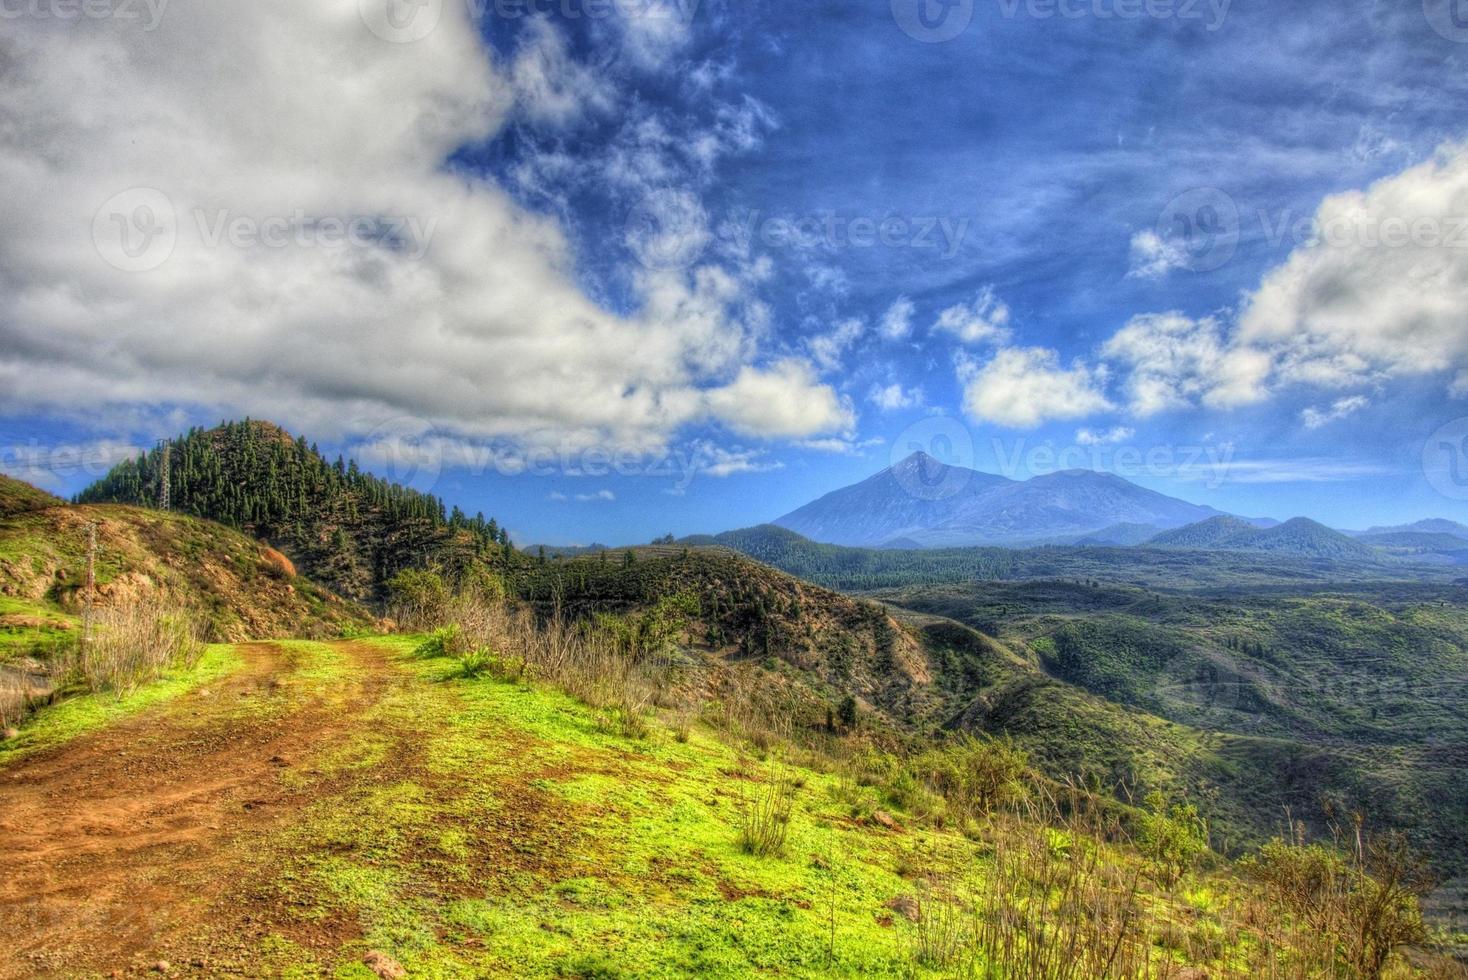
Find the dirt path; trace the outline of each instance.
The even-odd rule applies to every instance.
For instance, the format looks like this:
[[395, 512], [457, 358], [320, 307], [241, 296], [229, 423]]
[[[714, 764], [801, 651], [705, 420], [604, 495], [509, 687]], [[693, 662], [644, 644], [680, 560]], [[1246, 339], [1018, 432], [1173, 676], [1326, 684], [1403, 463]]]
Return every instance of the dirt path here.
[[193, 692], [167, 705], [0, 769], [0, 978], [144, 970], [163, 937], [189, 930], [232, 881], [239, 861], [238, 845], [303, 802], [278, 773], [349, 735], [363, 711], [403, 678], [387, 664], [382, 651], [368, 644], [331, 644], [348, 662], [329, 679], [302, 670], [300, 648], [257, 642], [240, 647], [246, 666], [221, 683]]

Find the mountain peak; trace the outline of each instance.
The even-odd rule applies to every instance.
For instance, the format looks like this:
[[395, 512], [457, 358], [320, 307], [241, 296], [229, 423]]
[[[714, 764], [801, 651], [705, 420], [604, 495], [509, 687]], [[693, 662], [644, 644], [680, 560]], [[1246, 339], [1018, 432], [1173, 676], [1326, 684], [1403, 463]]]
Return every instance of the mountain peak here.
[[836, 490], [772, 522], [818, 542], [882, 548], [893, 542], [925, 547], [1050, 543], [1075, 540], [1116, 525], [1140, 526], [1155, 530], [1177, 527], [1216, 515], [1217, 511], [1151, 491], [1112, 474], [1084, 469], [1064, 471], [1019, 482], [1000, 475], [946, 463], [919, 449], [862, 483]]

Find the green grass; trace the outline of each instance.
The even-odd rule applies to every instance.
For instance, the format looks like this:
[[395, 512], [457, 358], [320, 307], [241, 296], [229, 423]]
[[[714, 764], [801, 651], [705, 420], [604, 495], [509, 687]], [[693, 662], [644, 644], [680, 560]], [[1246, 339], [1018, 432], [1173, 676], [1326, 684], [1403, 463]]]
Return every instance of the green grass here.
[[319, 802], [267, 845], [265, 861], [282, 907], [297, 910], [280, 926], [279, 940], [311, 922], [349, 921], [362, 935], [338, 964], [338, 976], [361, 975], [352, 965], [366, 948], [389, 950], [415, 976], [577, 977], [911, 976], [908, 924], [885, 909], [886, 901], [913, 890], [895, 871], [899, 850], [931, 836], [918, 830], [898, 835], [853, 821], [835, 777], [802, 769], [791, 836], [783, 858], [755, 858], [740, 851], [738, 839], [740, 797], [775, 771], [697, 727], [683, 744], [659, 725], [648, 739], [632, 741], [601, 730], [594, 710], [555, 692], [492, 680], [455, 678], [452, 662], [416, 660], [414, 639], [376, 640], [397, 656], [396, 666], [415, 682], [387, 694], [365, 720], [364, 733], [314, 766], [327, 781], [353, 770], [371, 770], [374, 780]]
[[8, 596], [0, 596], [0, 617], [24, 617], [29, 620], [40, 620], [46, 625], [34, 626], [8, 625], [0, 621], [0, 664], [11, 662], [29, 655], [35, 651], [63, 641], [75, 632], [78, 622], [77, 618], [63, 613], [47, 605]]
[[22, 727], [17, 738], [0, 742], [0, 766], [37, 750], [56, 746], [84, 734], [169, 702], [201, 686], [225, 678], [244, 665], [239, 653], [230, 645], [216, 644], [207, 646], [196, 668], [173, 670], [157, 681], [120, 696], [114, 693], [92, 693], [75, 696], [39, 712]]

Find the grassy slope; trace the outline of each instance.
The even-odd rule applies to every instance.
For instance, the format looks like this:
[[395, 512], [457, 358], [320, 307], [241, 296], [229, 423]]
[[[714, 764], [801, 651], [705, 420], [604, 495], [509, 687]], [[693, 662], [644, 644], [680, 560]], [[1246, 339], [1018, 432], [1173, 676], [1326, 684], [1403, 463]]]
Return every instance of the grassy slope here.
[[[388, 952], [416, 978], [937, 977], [953, 975], [915, 962], [916, 928], [887, 903], [923, 893], [924, 879], [955, 867], [977, 885], [988, 871], [990, 842], [921, 827], [873, 790], [793, 762], [760, 761], [744, 748], [696, 726], [685, 743], [660, 724], [639, 741], [610, 733], [587, 706], [546, 688], [455, 676], [452, 661], [415, 659], [416, 638], [384, 638], [350, 644], [282, 642], [281, 691], [223, 703], [156, 701], [152, 716], [195, 738], [232, 723], [286, 727], [303, 705], [325, 701], [331, 736], [293, 755], [248, 794], [292, 803], [237, 840], [187, 850], [185, 875], [203, 875], [222, 890], [199, 902], [161, 909], [159, 923], [183, 924], [148, 955], [199, 965], [213, 975], [326, 976], [372, 980], [362, 961], [369, 949]], [[1237, 879], [1220, 871], [1201, 875], [1174, 893], [1148, 893], [1157, 931], [1149, 931], [1154, 956], [1178, 958], [1186, 936], [1209, 937], [1217, 968], [1240, 952], [1217, 944], [1243, 893]], [[753, 858], [737, 847], [740, 801], [779, 775], [799, 785], [790, 841], [781, 857]], [[905, 827], [884, 830], [869, 818], [878, 806], [892, 810]], [[159, 847], [149, 874], [166, 875], [177, 854]], [[1106, 847], [1104, 860], [1134, 868], [1136, 855]]]
[[[951, 833], [920, 828], [874, 790], [791, 762], [765, 761], [697, 726], [685, 743], [657, 723], [647, 739], [633, 740], [605, 731], [593, 710], [554, 691], [498, 681], [455, 678], [451, 661], [414, 659], [414, 638], [371, 640], [389, 651], [404, 679], [390, 685], [344, 743], [282, 772], [281, 780], [316, 799], [251, 848], [254, 860], [229, 908], [260, 909], [242, 929], [223, 921], [207, 936], [211, 966], [285, 976], [371, 977], [359, 960], [367, 950], [386, 950], [415, 977], [741, 978], [750, 976], [935, 978], [951, 974], [914, 961], [916, 928], [887, 904], [920, 893], [920, 879], [949, 867], [983, 875], [986, 845]], [[750, 857], [737, 846], [740, 802], [776, 776], [792, 777], [799, 786], [789, 845], [781, 857]], [[1210, 874], [1176, 895], [1154, 897], [1159, 918], [1181, 930], [1214, 931], [1235, 880]], [[883, 830], [869, 817], [880, 806], [893, 811], [906, 826]]]
[[[383, 699], [366, 720], [368, 730], [334, 755], [325, 774], [381, 766], [394, 733], [410, 732], [423, 756], [410, 777], [394, 775], [348, 790], [345, 799], [324, 799], [266, 844], [266, 863], [282, 869], [272, 886], [308, 920], [347, 918], [361, 928], [360, 948], [390, 949], [415, 976], [747, 976], [752, 971], [799, 975], [902, 975], [908, 955], [883, 903], [911, 888], [892, 871], [899, 838], [861, 825], [830, 800], [835, 778], [804, 771], [801, 809], [785, 860], [745, 856], [736, 846], [736, 807], [761, 768], [709, 734], [697, 732], [683, 745], [666, 736], [636, 743], [599, 731], [592, 711], [560, 694], [491, 681], [446, 681], [447, 661], [402, 661], [414, 680]], [[280, 965], [311, 972], [310, 954], [281, 939], [272, 944]], [[827, 969], [830, 899], [835, 894], [837, 969]], [[400, 654], [412, 649], [412, 641], [384, 641]], [[348, 968], [340, 976], [368, 974]]]
[[97, 522], [97, 579], [100, 603], [129, 602], [151, 595], [193, 611], [212, 639], [237, 640], [273, 636], [334, 634], [371, 623], [368, 614], [304, 579], [288, 577], [271, 564], [259, 543], [224, 526], [174, 513], [111, 505], [79, 506], [60, 505], [0, 516], [0, 658], [74, 628], [81, 605], [88, 522]]

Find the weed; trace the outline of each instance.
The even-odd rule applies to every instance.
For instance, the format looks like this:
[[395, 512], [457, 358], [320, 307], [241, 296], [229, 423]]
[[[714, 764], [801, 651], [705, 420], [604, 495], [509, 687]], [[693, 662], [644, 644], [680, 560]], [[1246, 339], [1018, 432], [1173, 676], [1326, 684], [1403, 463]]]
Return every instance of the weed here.
[[783, 853], [790, 830], [793, 814], [796, 789], [792, 781], [781, 774], [772, 773], [757, 790], [743, 796], [740, 812], [740, 846], [745, 852], [758, 857], [778, 856]]
[[457, 665], [454, 672], [454, 676], [468, 680], [474, 680], [492, 672], [497, 662], [492, 652], [484, 648], [476, 648], [465, 652], [457, 658]]

